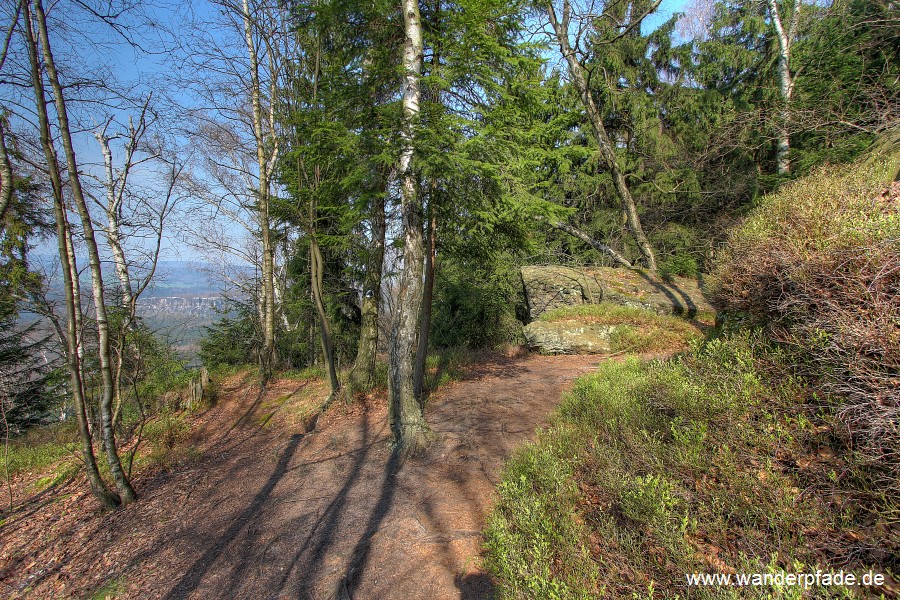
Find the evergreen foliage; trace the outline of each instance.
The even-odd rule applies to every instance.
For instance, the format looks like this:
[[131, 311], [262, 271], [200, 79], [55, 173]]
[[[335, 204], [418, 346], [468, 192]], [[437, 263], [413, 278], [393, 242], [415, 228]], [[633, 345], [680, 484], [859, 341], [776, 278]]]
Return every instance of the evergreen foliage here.
[[37, 330], [36, 323], [24, 325], [19, 322], [19, 316], [12, 303], [8, 301], [0, 301], [0, 396], [6, 421], [12, 432], [20, 431], [33, 425], [48, 421], [49, 413], [59, 401], [61, 374], [55, 369], [56, 365], [48, 359], [48, 339]]

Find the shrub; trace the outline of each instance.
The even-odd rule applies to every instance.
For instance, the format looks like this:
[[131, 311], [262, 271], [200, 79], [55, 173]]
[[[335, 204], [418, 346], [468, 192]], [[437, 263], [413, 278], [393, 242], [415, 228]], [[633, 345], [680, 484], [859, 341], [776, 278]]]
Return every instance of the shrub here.
[[192, 456], [197, 451], [192, 447], [186, 444], [190, 433], [190, 424], [184, 413], [175, 412], [165, 409], [161, 414], [146, 423], [143, 430], [143, 436], [149, 445], [148, 452], [137, 461], [140, 463], [154, 465], [164, 468], [168, 468]]
[[432, 346], [438, 348], [466, 347], [471, 349], [486, 348], [494, 349], [519, 342], [521, 335], [521, 324], [516, 318], [516, 306], [524, 301], [522, 287], [517, 266], [510, 261], [487, 265], [459, 264], [449, 261], [441, 266], [436, 275], [431, 340]]
[[847, 168], [824, 168], [766, 198], [730, 237], [715, 269], [715, 298], [721, 310], [742, 315], [767, 328], [772, 337], [794, 351], [799, 371], [840, 402], [839, 415], [853, 437], [856, 447], [881, 474], [882, 485], [900, 492], [900, 182], [887, 183], [896, 175], [900, 153], [896, 148], [884, 157]]
[[503, 598], [596, 598], [599, 573], [583, 543], [588, 534], [571, 509], [577, 496], [577, 489], [572, 480], [573, 468], [570, 454], [567, 461], [561, 444], [553, 444], [554, 439], [566, 434], [557, 430], [544, 437], [544, 444], [532, 446], [519, 453], [508, 465], [502, 482], [499, 487], [500, 504], [489, 520], [485, 544], [488, 551], [487, 564], [489, 570], [499, 577]]
[[672, 510], [677, 505], [677, 499], [673, 493], [673, 487], [663, 476], [648, 475], [636, 477], [622, 492], [619, 501], [623, 514], [636, 521], [653, 524], [663, 524], [671, 518]]
[[852, 571], [897, 573], [898, 542], [882, 532], [895, 526], [897, 518], [848, 501], [837, 507], [834, 499], [855, 495], [846, 481], [828, 480], [827, 471], [854, 467], [826, 451], [833, 440], [804, 387], [786, 369], [784, 353], [756, 333], [742, 332], [693, 345], [692, 352], [664, 362], [606, 361], [596, 372], [580, 378], [554, 415], [553, 426], [540, 434], [536, 444], [523, 448], [509, 461], [485, 535], [488, 570], [498, 579], [500, 598], [699, 598], [853, 598], [880, 591], [834, 587], [830, 589], [686, 587], [685, 573]]

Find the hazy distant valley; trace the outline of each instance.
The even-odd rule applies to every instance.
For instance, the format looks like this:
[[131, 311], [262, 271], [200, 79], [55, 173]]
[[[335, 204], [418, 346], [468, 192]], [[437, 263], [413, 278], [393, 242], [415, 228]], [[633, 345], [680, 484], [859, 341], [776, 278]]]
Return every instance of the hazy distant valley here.
[[[142, 295], [138, 304], [138, 314], [145, 324], [162, 336], [182, 355], [192, 358], [196, 355], [199, 340], [204, 334], [206, 328], [222, 316], [226, 303], [220, 284], [211, 281], [209, 266], [195, 261], [164, 260], [159, 262], [151, 284]], [[51, 285], [50, 298], [60, 298], [62, 292], [58, 285]], [[90, 290], [90, 279], [82, 281], [82, 293], [88, 295]], [[115, 281], [115, 276], [110, 271], [107, 281]], [[26, 320], [30, 317], [23, 315]]]

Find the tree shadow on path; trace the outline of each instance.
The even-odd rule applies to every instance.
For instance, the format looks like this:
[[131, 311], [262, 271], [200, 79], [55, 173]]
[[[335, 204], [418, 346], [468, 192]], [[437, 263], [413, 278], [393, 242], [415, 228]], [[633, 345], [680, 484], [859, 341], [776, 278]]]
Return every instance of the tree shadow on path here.
[[266, 483], [240, 515], [234, 520], [232, 524], [219, 538], [190, 568], [173, 587], [165, 597], [166, 600], [174, 600], [184, 598], [197, 588], [205, 575], [230, 544], [247, 525], [262, 509], [276, 486], [288, 470], [288, 466], [305, 434], [294, 434], [281, 456], [273, 472]]
[[391, 453], [384, 470], [384, 475], [379, 498], [370, 516], [365, 530], [354, 548], [344, 574], [339, 581], [336, 597], [340, 600], [351, 600], [359, 584], [369, 558], [372, 538], [389, 512], [392, 505], [397, 485], [395, 477], [402, 464], [401, 457], [401, 452], [395, 449]]
[[[273, 588], [283, 591], [288, 584], [292, 573], [302, 568], [304, 575], [299, 594], [301, 598], [310, 596], [312, 587], [317, 583], [317, 575], [320, 567], [335, 542], [341, 522], [341, 517], [348, 505], [350, 492], [359, 479], [372, 447], [368, 413], [364, 413], [361, 425], [360, 451], [354, 462], [350, 472], [347, 476], [340, 489], [325, 509], [321, 513], [313, 524], [309, 534], [296, 551], [280, 580]], [[324, 524], [320, 532], [318, 529]], [[304, 555], [308, 556], [304, 561]]]

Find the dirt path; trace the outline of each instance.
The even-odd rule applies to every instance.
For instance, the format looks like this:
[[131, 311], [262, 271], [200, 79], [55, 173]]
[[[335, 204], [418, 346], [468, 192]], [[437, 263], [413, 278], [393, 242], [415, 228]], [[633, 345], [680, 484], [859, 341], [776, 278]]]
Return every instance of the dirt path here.
[[[148, 483], [143, 500], [127, 510], [99, 517], [96, 512], [41, 533], [48, 538], [62, 536], [53, 551], [4, 548], [0, 561], [0, 596], [49, 597], [54, 594], [79, 596], [97, 584], [81, 580], [81, 569], [90, 569], [95, 581], [117, 581], [120, 597], [147, 598], [354, 598], [490, 598], [492, 583], [479, 569], [480, 536], [504, 459], [543, 425], [572, 379], [595, 368], [599, 358], [587, 356], [495, 358], [462, 381], [446, 386], [433, 396], [426, 412], [438, 439], [427, 456], [400, 464], [389, 448], [384, 402], [328, 413], [313, 434], [289, 436], [252, 428], [241, 428], [204, 451], [204, 457], [185, 470]], [[67, 502], [91, 502], [80, 492], [68, 497]]]

